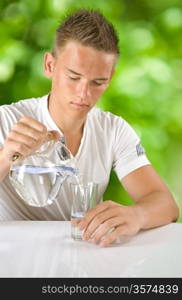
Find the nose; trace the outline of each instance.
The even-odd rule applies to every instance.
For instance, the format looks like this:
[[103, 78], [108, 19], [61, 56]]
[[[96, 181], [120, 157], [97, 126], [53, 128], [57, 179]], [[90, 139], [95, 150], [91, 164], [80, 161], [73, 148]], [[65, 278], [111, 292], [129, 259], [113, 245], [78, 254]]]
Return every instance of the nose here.
[[85, 100], [89, 95], [90, 97], [90, 91], [89, 84], [86, 82], [80, 82], [78, 86], [77, 92], [77, 96], [82, 100]]

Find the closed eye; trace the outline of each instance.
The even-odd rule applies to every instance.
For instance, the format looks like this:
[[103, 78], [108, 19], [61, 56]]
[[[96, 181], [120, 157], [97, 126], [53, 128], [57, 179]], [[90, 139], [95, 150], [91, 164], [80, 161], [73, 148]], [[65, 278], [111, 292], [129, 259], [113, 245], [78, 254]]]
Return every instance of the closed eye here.
[[101, 82], [93, 81], [94, 84], [98, 86], [100, 86], [104, 84], [104, 82]]
[[81, 78], [77, 77], [72, 77], [70, 76], [68, 77], [72, 80], [79, 80]]
[[[104, 84], [106, 82], [104, 81], [105, 82], [100, 82], [93, 80], [92, 83], [97, 86], [100, 86]], [[75, 77], [69, 76], [69, 80], [70, 79], [74, 81], [76, 81], [80, 80], [80, 77]]]

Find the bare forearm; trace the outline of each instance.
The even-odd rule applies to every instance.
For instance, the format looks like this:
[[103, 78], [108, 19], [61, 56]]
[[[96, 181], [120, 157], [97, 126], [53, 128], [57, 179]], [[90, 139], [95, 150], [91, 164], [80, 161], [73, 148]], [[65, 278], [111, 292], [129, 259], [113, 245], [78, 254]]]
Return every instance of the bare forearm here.
[[161, 192], [154, 192], [138, 200], [135, 206], [137, 209], [142, 219], [142, 228], [140, 229], [147, 229], [155, 227], [160, 226], [173, 222], [177, 220], [179, 214], [179, 210], [177, 205], [173, 197], [170, 193], [163, 191], [159, 191]]

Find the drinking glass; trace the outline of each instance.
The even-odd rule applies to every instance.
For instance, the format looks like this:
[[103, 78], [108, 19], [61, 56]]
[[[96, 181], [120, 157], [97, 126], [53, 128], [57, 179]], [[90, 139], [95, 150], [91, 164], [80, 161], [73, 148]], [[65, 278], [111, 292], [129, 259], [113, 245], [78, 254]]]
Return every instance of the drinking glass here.
[[98, 184], [93, 182], [83, 183], [71, 183], [70, 185], [71, 189], [72, 197], [71, 218], [71, 235], [74, 240], [81, 240], [82, 238], [83, 231], [81, 230], [76, 226], [80, 220], [84, 217], [86, 212], [97, 204], [97, 198]]

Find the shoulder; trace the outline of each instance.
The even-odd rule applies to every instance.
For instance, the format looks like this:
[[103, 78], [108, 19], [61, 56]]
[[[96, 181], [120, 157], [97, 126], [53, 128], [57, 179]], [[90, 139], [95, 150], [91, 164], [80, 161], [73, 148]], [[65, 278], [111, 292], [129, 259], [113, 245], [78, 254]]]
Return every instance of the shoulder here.
[[105, 111], [99, 108], [95, 107], [90, 111], [89, 115], [90, 113], [90, 118], [93, 119], [97, 120], [99, 122], [110, 124], [116, 124], [114, 123], [119, 122], [123, 123], [124, 121], [124, 119], [120, 116], [118, 116], [108, 111]]
[[45, 101], [46, 96], [42, 96], [44, 97], [33, 98], [23, 99], [16, 102], [12, 102], [11, 104], [7, 104], [0, 106], [0, 113], [1, 117], [6, 117], [15, 119], [19, 119], [21, 116], [26, 115], [34, 115], [37, 110], [38, 112], [38, 106], [44, 101]]
[[37, 107], [37, 103], [38, 104], [42, 101], [40, 100], [44, 101], [47, 97], [47, 94], [46, 96], [34, 98], [22, 99], [18, 101], [14, 102], [13, 102], [10, 104], [5, 104], [0, 106], [0, 109], [1, 111], [4, 110], [10, 111], [13, 110], [27, 108], [27, 109], [30, 108]]
[[124, 119], [120, 116], [119, 116], [107, 111], [103, 111], [102, 109], [95, 107], [90, 111], [89, 116], [89, 127], [93, 129], [100, 137], [106, 137], [113, 141], [114, 143], [119, 141], [123, 141], [138, 140], [138, 135], [133, 127]]
[[121, 117], [108, 111], [105, 111], [99, 108], [95, 107], [90, 111], [89, 116], [89, 118], [94, 124], [103, 128], [104, 129], [109, 129], [114, 130], [125, 128], [130, 125]]

